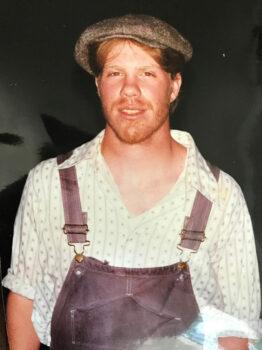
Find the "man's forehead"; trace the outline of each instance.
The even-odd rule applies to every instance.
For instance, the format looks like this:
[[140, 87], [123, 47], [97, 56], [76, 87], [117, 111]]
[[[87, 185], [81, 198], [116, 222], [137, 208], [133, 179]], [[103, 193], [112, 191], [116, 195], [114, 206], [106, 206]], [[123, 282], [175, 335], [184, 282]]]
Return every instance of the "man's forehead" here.
[[104, 58], [104, 67], [115, 66], [124, 64], [131, 65], [135, 66], [139, 61], [139, 67], [151, 67], [160, 68], [160, 66], [151, 53], [154, 50], [148, 46], [140, 44], [127, 39], [117, 40], [118, 41], [112, 40], [108, 41], [109, 46], [107, 48], [106, 55]]

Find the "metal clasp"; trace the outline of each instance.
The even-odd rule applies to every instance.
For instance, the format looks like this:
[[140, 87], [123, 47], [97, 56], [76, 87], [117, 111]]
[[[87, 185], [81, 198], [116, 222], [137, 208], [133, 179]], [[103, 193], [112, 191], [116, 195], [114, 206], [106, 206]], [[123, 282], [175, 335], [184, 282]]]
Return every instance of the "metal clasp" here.
[[79, 263], [81, 263], [84, 259], [84, 251], [85, 247], [90, 245], [90, 241], [86, 241], [85, 243], [68, 243], [69, 246], [73, 246], [75, 255], [75, 260]]
[[186, 249], [186, 250], [183, 248], [178, 244], [176, 248], [180, 250], [180, 264], [187, 263], [190, 261], [192, 254], [198, 253], [197, 252], [197, 251], [189, 249]]
[[188, 262], [186, 261], [180, 261], [178, 264], [179, 271], [180, 270], [184, 270], [188, 268]]

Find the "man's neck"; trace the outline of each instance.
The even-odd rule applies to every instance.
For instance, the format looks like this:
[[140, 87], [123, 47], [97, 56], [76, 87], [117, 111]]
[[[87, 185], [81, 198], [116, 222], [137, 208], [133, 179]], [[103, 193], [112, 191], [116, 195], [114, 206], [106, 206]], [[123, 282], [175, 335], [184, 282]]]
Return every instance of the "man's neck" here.
[[109, 137], [106, 130], [101, 147], [101, 151], [117, 185], [127, 208], [133, 213], [138, 214], [152, 207], [161, 199], [165, 196], [176, 182], [184, 167], [186, 156], [186, 151], [185, 147], [178, 143], [171, 137], [170, 130], [164, 135], [158, 135], [145, 142], [137, 144], [131, 145], [126, 144], [114, 137]]
[[134, 144], [129, 144], [122, 141], [114, 134], [113, 130], [107, 127], [104, 136], [101, 147], [101, 151], [106, 161], [109, 165], [116, 162], [126, 168], [131, 168], [135, 166], [137, 171], [143, 172], [147, 169], [158, 167], [159, 168], [163, 167], [173, 159], [177, 143], [175, 141], [172, 137], [169, 128], [162, 128], [161, 132], [156, 133], [146, 140], [142, 142]]

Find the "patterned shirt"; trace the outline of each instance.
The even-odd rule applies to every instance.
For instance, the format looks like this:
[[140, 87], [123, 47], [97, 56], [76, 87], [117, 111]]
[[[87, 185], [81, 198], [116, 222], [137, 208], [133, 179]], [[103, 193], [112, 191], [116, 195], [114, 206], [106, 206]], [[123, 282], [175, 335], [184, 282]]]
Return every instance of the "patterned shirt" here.
[[[74, 254], [73, 248], [68, 246], [66, 236], [63, 232], [64, 218], [58, 169], [75, 165], [80, 189], [82, 210], [88, 213], [89, 239], [92, 243], [86, 250], [86, 255], [102, 260], [107, 260], [111, 265], [127, 267], [152, 267], [168, 265], [178, 261], [181, 257], [177, 248], [185, 217], [190, 214], [197, 189], [213, 203], [205, 234], [207, 238], [201, 245], [197, 253], [192, 255], [189, 262], [193, 288], [203, 319], [215, 329], [215, 334], [257, 338], [260, 327], [259, 317], [260, 311], [260, 286], [256, 253], [251, 221], [241, 189], [229, 175], [221, 171], [219, 181], [215, 179], [206, 162], [197, 149], [192, 138], [188, 133], [174, 130], [171, 134], [173, 138], [187, 148], [187, 157], [185, 167], [178, 180], [167, 194], [150, 209], [136, 216], [129, 213], [123, 202], [117, 186], [102, 156], [100, 147], [104, 131], [91, 141], [75, 149], [71, 157], [58, 166], [55, 158], [43, 161], [30, 171], [23, 193], [15, 223], [11, 266], [3, 282], [4, 286], [21, 295], [33, 300], [33, 323], [41, 342], [50, 345], [50, 325], [53, 309]], [[223, 319], [219, 327], [217, 319]]]

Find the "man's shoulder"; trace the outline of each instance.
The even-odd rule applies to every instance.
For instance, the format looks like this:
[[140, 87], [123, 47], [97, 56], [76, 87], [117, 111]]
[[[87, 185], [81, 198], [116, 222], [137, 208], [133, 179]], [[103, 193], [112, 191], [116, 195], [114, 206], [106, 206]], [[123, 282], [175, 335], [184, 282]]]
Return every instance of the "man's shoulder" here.
[[221, 202], [225, 204], [226, 204], [230, 201], [231, 202], [233, 201], [237, 203], [241, 198], [241, 200], [244, 198], [242, 190], [240, 186], [236, 180], [229, 174], [222, 170], [220, 170], [220, 176], [218, 184], [218, 196]]
[[31, 169], [30, 174], [33, 176], [49, 176], [53, 174], [58, 172], [59, 169], [70, 168], [68, 167], [76, 166], [80, 163], [84, 161], [92, 160], [96, 155], [98, 146], [101, 141], [103, 135], [103, 131], [96, 136], [96, 137], [89, 141], [81, 145], [66, 153], [57, 155], [58, 156], [44, 160], [39, 163], [33, 168]]
[[[230, 206], [238, 205], [244, 198], [243, 193], [240, 186], [234, 178], [229, 174], [215, 165], [210, 165], [209, 161], [203, 160], [206, 164], [206, 168], [202, 168], [200, 172], [201, 176], [202, 188], [204, 192], [203, 194], [208, 195], [211, 200], [219, 206], [222, 210], [226, 208], [230, 203]], [[205, 175], [202, 174], [205, 173]]]
[[179, 142], [186, 146], [189, 152], [188, 167], [189, 177], [193, 186], [197, 189], [209, 199], [214, 202], [223, 206], [233, 199], [237, 200], [241, 197], [243, 197], [242, 191], [239, 185], [233, 177], [223, 170], [211, 160], [207, 160], [198, 149], [191, 135], [187, 132], [174, 130], [172, 133], [174, 138]]

